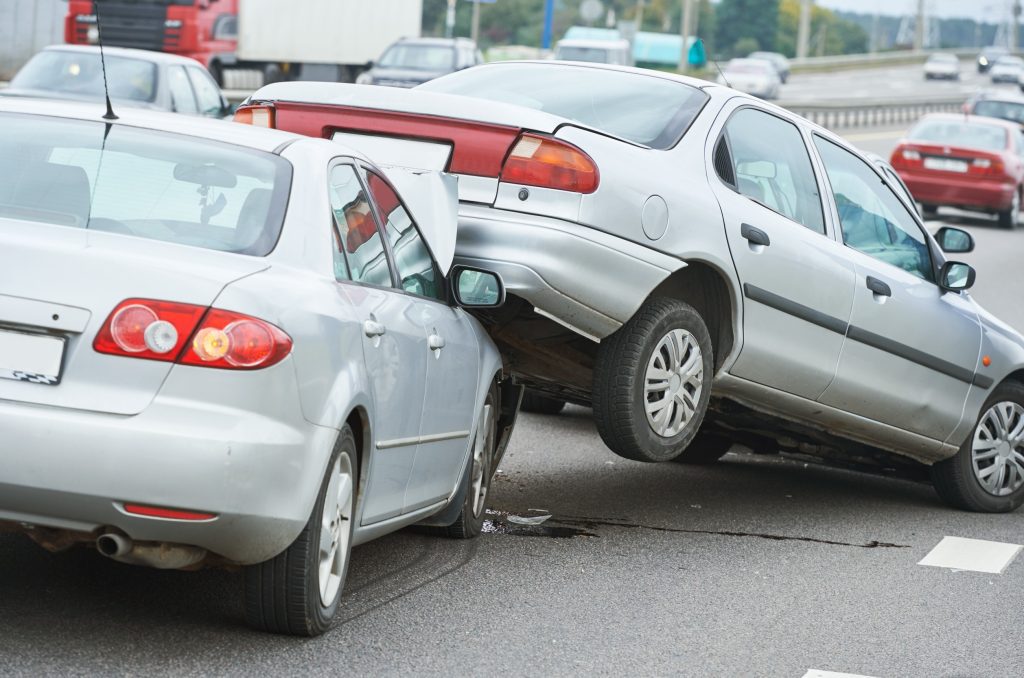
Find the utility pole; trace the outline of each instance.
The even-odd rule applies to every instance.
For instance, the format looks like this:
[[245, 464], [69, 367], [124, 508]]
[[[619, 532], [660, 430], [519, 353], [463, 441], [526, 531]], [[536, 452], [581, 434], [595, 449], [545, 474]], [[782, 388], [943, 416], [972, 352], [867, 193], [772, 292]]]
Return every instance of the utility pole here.
[[913, 50], [916, 52], [923, 50], [925, 30], [925, 0], [917, 0], [917, 11], [915, 23]]
[[1022, 10], [1020, 0], [1014, 0], [1012, 11], [1012, 15], [1010, 35], [1010, 51], [1014, 53], [1017, 52], [1019, 45], [1019, 20]]
[[456, 0], [448, 0], [447, 4], [446, 23], [445, 36], [450, 39], [450, 38], [454, 37], [454, 31], [456, 12]]
[[798, 59], [805, 59], [808, 55], [808, 49], [810, 37], [810, 23], [813, 0], [801, 0], [800, 16], [798, 34], [797, 51], [796, 55]]
[[682, 7], [681, 28], [680, 32], [682, 41], [681, 56], [679, 66], [679, 71], [682, 72], [688, 68], [688, 40], [695, 30], [693, 26], [693, 0], [682, 0]]
[[545, 9], [542, 39], [542, 49], [547, 50], [551, 48], [553, 28], [554, 6], [554, 0], [545, 0]]
[[878, 12], [876, 11], [873, 15], [871, 32], [869, 44], [869, 51], [872, 55], [877, 52], [879, 47], [879, 27], [880, 17]]
[[480, 4], [479, 0], [473, 0], [473, 7], [471, 29], [471, 38], [474, 43], [477, 43], [479, 39], [480, 19]]
[[636, 31], [639, 32], [642, 30], [644, 10], [645, 6], [645, 0], [637, 0], [636, 20]]

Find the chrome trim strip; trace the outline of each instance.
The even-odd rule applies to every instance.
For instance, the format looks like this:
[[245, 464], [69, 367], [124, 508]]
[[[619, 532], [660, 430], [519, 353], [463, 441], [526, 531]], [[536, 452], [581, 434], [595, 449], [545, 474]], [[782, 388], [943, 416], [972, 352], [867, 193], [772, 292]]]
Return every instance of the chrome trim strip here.
[[391, 449], [425, 443], [430, 443], [462, 438], [468, 438], [470, 431], [456, 431], [445, 433], [435, 434], [383, 441], [377, 441], [376, 446], [377, 450]]

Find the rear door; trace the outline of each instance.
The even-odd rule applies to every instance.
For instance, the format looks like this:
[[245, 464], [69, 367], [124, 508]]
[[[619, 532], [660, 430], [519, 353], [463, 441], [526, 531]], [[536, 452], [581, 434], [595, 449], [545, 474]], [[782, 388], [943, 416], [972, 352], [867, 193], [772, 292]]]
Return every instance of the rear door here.
[[810, 399], [818, 398], [834, 377], [852, 304], [855, 269], [843, 247], [830, 235], [823, 211], [819, 186], [803, 134], [792, 122], [755, 107], [736, 105], [727, 108], [727, 119], [712, 137], [713, 168], [710, 182], [722, 208], [727, 238], [744, 294], [742, 351], [730, 371], [736, 376]]

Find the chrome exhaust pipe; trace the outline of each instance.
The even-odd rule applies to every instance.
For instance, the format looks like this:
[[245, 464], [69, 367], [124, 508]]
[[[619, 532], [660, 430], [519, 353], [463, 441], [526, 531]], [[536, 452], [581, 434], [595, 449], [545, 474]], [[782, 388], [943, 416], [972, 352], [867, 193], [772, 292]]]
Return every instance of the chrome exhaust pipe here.
[[121, 559], [131, 551], [133, 547], [133, 542], [126, 537], [115, 533], [106, 533], [99, 536], [96, 541], [96, 549], [103, 555], [116, 560]]
[[103, 555], [116, 561], [130, 564], [141, 565], [161, 569], [181, 569], [196, 565], [203, 561], [208, 554], [207, 550], [199, 547], [159, 542], [135, 542], [127, 537], [112, 532], [100, 535], [96, 541], [96, 548]]

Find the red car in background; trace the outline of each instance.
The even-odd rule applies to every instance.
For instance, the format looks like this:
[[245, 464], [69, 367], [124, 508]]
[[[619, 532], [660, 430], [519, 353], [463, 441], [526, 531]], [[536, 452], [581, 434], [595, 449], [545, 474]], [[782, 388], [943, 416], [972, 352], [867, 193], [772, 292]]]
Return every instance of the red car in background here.
[[994, 118], [954, 114], [931, 114], [923, 117], [894, 150], [890, 162], [907, 185], [914, 198], [922, 204], [922, 211], [927, 214], [935, 212], [940, 205], [997, 215], [1001, 228], [1014, 228], [1018, 221], [1024, 187], [1024, 136], [1019, 125]]

